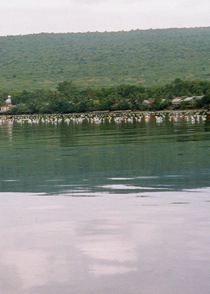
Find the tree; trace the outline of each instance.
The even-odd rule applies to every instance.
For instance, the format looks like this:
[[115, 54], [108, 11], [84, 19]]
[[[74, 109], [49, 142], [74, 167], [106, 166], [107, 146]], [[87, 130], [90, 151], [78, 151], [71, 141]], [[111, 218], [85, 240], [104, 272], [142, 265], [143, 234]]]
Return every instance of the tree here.
[[77, 97], [78, 91], [78, 90], [75, 84], [71, 81], [63, 81], [65, 82], [60, 82], [57, 87], [58, 92], [64, 96], [70, 99], [73, 99], [76, 95]]
[[201, 99], [201, 105], [204, 107], [210, 107], [210, 91], [208, 91], [205, 96]]

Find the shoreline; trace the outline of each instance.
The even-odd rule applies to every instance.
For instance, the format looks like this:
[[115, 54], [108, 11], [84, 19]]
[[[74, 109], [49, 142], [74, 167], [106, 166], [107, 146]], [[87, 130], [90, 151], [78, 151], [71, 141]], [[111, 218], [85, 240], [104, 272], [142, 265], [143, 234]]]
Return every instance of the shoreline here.
[[203, 109], [199, 108], [201, 109], [187, 109], [183, 110], [177, 109], [178, 110], [173, 109], [161, 110], [133, 110], [135, 111], [129, 110], [119, 110], [111, 111], [107, 110], [101, 111], [79, 112], [75, 112], [63, 113], [62, 112], [58, 113], [28, 113], [18, 114], [0, 113], [0, 117], [11, 118], [11, 117], [32, 116], [36, 116], [40, 117], [41, 116], [45, 117], [56, 116], [72, 116], [77, 115], [75, 116], [83, 115], [87, 115], [91, 116], [96, 115], [104, 115], [125, 114], [129, 114], [133, 115], [138, 114], [153, 114], [151, 115], [159, 114], [164, 113], [162, 114], [179, 113], [177, 114], [186, 113], [206, 113], [209, 117], [210, 115], [210, 110], [208, 109]]

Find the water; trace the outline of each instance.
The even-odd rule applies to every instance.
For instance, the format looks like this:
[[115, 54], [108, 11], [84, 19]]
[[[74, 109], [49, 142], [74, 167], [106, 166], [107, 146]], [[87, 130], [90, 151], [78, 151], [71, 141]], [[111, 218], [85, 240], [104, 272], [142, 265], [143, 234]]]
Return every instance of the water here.
[[98, 123], [87, 120], [53, 123], [3, 122], [0, 128], [1, 143], [0, 150], [0, 204], [0, 248], [1, 254], [0, 259], [1, 293], [29, 294], [33, 293], [46, 294], [60, 293], [83, 294], [137, 294], [170, 293], [209, 294], [210, 254], [209, 244], [210, 240], [210, 185], [209, 181], [210, 169], [210, 120], [190, 120], [180, 117], [176, 120], [165, 117], [162, 122], [157, 122], [154, 117], [131, 122], [127, 120], [117, 123], [112, 119]]
[[210, 126], [209, 121], [193, 124], [181, 118], [178, 122], [164, 120], [163, 124], [157, 124], [153, 118], [148, 122], [143, 121], [132, 123], [123, 122], [119, 124], [105, 122], [98, 125], [85, 121], [79, 124], [72, 123], [48, 124], [44, 123], [36, 124], [4, 123], [0, 129], [1, 142], [0, 153], [1, 170], [0, 175], [1, 192], [26, 192], [67, 193], [95, 192], [122, 192], [129, 193], [130, 190], [142, 191], [157, 190], [178, 190], [202, 187], [208, 186], [210, 170], [209, 162], [210, 148], [209, 138]]

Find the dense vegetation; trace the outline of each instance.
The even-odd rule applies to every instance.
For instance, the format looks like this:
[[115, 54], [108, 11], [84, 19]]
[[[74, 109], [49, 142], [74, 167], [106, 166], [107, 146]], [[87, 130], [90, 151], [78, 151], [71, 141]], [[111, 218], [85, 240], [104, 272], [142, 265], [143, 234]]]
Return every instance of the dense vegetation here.
[[[184, 81], [180, 79], [176, 79], [172, 83], [161, 86], [150, 86], [148, 87], [123, 84], [115, 87], [103, 88], [82, 88], [77, 86], [71, 81], [60, 82], [55, 91], [49, 90], [15, 91], [11, 92], [0, 90], [0, 105], [4, 105], [7, 98], [8, 94], [12, 94], [12, 104], [16, 106], [10, 110], [9, 114], [38, 113], [68, 113], [75, 112], [98, 111], [107, 110], [111, 111], [116, 110], [150, 110], [202, 108], [210, 108], [210, 81], [199, 80], [191, 81]], [[173, 97], [180, 97], [184, 98], [190, 96], [200, 96], [199, 98], [186, 102], [182, 102], [177, 105], [173, 105]], [[144, 103], [148, 98], [151, 103]]]
[[[55, 90], [58, 83], [63, 81], [70, 80], [77, 84], [81, 88], [115, 87], [124, 84], [136, 85], [141, 88], [141, 86], [160, 85], [167, 84], [174, 80], [178, 77], [185, 81], [199, 79], [210, 80], [210, 27], [205, 28], [176, 29], [148, 30], [138, 30], [127, 32], [81, 33], [55, 34], [38, 34], [22, 36], [14, 36], [0, 37], [0, 87], [4, 90], [16, 90], [20, 91], [25, 90], [29, 91], [39, 89]], [[106, 89], [107, 92], [110, 96], [113, 90]], [[84, 96], [91, 95], [82, 93]]]

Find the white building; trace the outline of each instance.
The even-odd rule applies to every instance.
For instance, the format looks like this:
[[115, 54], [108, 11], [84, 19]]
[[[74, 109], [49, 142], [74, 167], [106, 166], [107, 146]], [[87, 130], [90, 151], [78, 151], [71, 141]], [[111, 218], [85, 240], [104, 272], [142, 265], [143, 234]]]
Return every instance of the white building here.
[[1, 107], [1, 112], [6, 112], [10, 110], [14, 107], [12, 104], [11, 100], [11, 96], [9, 95], [5, 102], [5, 105]]
[[177, 98], [172, 99], [172, 104], [177, 105], [175, 104], [180, 104], [182, 101], [183, 100], [179, 97], [175, 97]]

